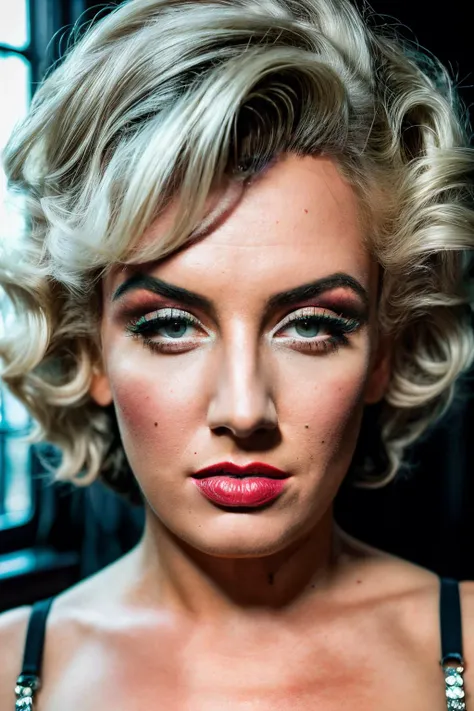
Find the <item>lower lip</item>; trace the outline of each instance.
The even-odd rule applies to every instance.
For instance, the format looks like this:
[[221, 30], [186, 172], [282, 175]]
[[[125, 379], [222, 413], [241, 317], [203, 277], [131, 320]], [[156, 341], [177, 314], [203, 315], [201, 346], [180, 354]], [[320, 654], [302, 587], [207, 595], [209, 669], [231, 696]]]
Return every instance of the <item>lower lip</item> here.
[[259, 507], [276, 499], [283, 491], [286, 480], [261, 477], [249, 477], [239, 478], [227, 476], [214, 476], [200, 479], [193, 479], [200, 492], [208, 499], [218, 504], [233, 507]]

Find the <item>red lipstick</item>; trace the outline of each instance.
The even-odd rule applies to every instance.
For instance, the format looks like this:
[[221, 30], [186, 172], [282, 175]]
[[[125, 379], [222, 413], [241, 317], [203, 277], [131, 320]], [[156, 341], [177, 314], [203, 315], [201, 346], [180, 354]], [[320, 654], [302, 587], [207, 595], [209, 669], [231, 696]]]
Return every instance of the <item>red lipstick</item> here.
[[193, 475], [193, 479], [200, 492], [207, 498], [217, 504], [230, 507], [258, 507], [269, 503], [277, 498], [282, 492], [285, 486], [285, 481], [289, 476], [286, 472], [262, 463], [251, 463], [242, 468], [226, 461], [198, 471]]

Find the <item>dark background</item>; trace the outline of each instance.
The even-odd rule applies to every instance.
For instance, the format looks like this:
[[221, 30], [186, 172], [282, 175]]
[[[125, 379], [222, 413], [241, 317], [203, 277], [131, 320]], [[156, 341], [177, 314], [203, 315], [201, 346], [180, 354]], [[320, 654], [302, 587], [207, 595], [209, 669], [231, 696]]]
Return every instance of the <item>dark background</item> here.
[[[414, 470], [409, 474], [404, 473], [384, 489], [369, 491], [345, 487], [338, 497], [335, 517], [347, 531], [367, 542], [424, 566], [440, 574], [462, 579], [474, 579], [474, 493], [473, 398], [474, 383], [467, 378], [463, 388], [464, 403], [407, 453]], [[53, 594], [94, 572], [125, 552], [138, 541], [143, 526], [143, 511], [125, 503], [98, 483], [84, 489], [76, 489], [68, 485], [45, 486], [38, 461], [34, 460], [34, 482], [37, 505], [34, 519], [20, 530], [0, 531], [0, 609], [5, 609]], [[386, 2], [374, 0], [371, 5], [375, 12], [384, 16], [379, 22], [397, 26], [400, 33], [436, 55], [450, 70], [456, 81], [462, 98], [472, 117], [473, 89], [472, 29], [467, 14], [468, 3], [457, 0], [437, 11], [433, 2]], [[32, 5], [33, 54], [38, 62], [34, 77], [36, 82], [49, 64], [59, 56], [63, 32], [51, 39], [58, 28], [70, 25], [89, 7], [93, 8], [84, 18], [91, 19], [102, 6], [82, 0], [58, 3], [54, 0], [36, 0]], [[28, 564], [14, 568], [17, 573], [1, 576], [1, 562], [18, 560], [19, 550]]]
[[[467, 401], [430, 433], [425, 441], [410, 448], [408, 457], [414, 466], [412, 475], [400, 475], [395, 482], [378, 491], [362, 491], [353, 489], [340, 498], [339, 522], [363, 539], [431, 569], [442, 575], [449, 575], [461, 579], [474, 579], [474, 524], [473, 515], [474, 493], [473, 475], [474, 469], [474, 448], [472, 438], [474, 431], [473, 383], [467, 378], [462, 391]], [[384, 16], [379, 22], [397, 26], [400, 33], [438, 57], [450, 71], [473, 123], [474, 80], [471, 24], [468, 18], [469, 3], [458, 0], [440, 6], [425, 0], [414, 2], [373, 1], [371, 5], [375, 12]]]

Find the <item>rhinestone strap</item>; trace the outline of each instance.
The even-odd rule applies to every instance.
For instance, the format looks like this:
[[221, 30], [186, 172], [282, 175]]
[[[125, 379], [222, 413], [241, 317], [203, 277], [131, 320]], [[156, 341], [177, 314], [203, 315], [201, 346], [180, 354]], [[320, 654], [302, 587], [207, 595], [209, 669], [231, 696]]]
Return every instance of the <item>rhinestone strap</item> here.
[[21, 674], [17, 680], [15, 690], [16, 698], [15, 711], [33, 711], [33, 706], [34, 696], [40, 685], [40, 681], [38, 677], [34, 675], [27, 675]]
[[[447, 711], [466, 711], [464, 684], [464, 680], [463, 676], [464, 670], [463, 666], [452, 667], [454, 666], [442, 665], [445, 678], [445, 690], [447, 702]], [[16, 698], [15, 711], [33, 711], [33, 706], [34, 696], [40, 685], [40, 681], [38, 677], [33, 675], [20, 675], [17, 680], [15, 690]]]
[[445, 677], [447, 708], [448, 711], [466, 711], [464, 684], [463, 674], [464, 670], [464, 666], [451, 666], [443, 665], [443, 670]]

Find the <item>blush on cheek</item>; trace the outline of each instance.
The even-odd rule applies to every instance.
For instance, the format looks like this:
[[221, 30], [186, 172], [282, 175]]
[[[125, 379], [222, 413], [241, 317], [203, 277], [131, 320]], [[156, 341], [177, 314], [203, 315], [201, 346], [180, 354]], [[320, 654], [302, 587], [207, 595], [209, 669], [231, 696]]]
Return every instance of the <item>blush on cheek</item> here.
[[191, 420], [195, 411], [190, 407], [190, 402], [198, 403], [197, 399], [190, 395], [189, 386], [180, 389], [179, 384], [174, 377], [172, 387], [165, 377], [155, 378], [145, 378], [141, 375], [120, 372], [116, 371], [111, 374], [111, 381], [115, 406], [120, 433], [127, 456], [136, 475], [140, 477], [145, 469], [151, 466], [153, 470], [158, 460], [163, 467], [170, 465], [177, 466], [184, 447], [193, 430]]
[[166, 442], [168, 447], [172, 446], [178, 434], [170, 421], [173, 411], [162, 398], [153, 397], [149, 390], [143, 389], [129, 390], [122, 387], [115, 400], [116, 413], [124, 446], [129, 458], [133, 451], [144, 456], [148, 453], [152, 454], [154, 452], [159, 456], [159, 446]]
[[150, 418], [151, 411], [153, 410], [152, 399], [149, 385], [145, 384], [143, 380], [120, 376], [112, 380], [114, 402], [117, 410], [117, 414], [125, 425], [129, 428], [137, 427], [141, 430]]

